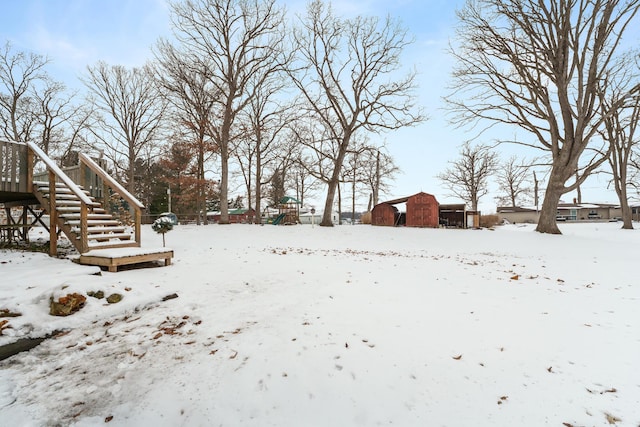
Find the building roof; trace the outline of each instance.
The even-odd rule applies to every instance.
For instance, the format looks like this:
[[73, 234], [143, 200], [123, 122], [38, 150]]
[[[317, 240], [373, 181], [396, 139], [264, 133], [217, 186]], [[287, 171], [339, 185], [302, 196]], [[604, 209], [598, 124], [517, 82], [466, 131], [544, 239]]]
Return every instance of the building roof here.
[[381, 203], [393, 205], [407, 202], [409, 198], [416, 196], [420, 194], [425, 194], [431, 196], [435, 198], [436, 197], [428, 193], [422, 192], [420, 192], [413, 195], [412, 195], [391, 200], [382, 202]]
[[440, 211], [465, 211], [466, 209], [466, 204], [462, 203], [463, 204], [439, 204]]
[[[596, 203], [564, 203], [562, 202], [558, 204], [558, 210], [575, 209], [588, 209], [609, 208], [616, 207], [616, 204]], [[506, 213], [529, 212], [535, 212], [539, 210], [534, 207], [518, 206], [514, 207], [510, 207], [497, 207], [496, 210], [499, 213]]]
[[514, 207], [497, 207], [497, 209], [496, 209], [498, 213], [508, 213], [527, 212], [535, 212], [538, 210], [534, 207], [524, 207], [516, 206]]
[[279, 201], [280, 204], [293, 203], [300, 204], [302, 203], [298, 200], [292, 197], [288, 196], [283, 196]]
[[558, 209], [589, 209], [608, 208], [615, 207], [615, 204], [599, 203], [558, 203]]

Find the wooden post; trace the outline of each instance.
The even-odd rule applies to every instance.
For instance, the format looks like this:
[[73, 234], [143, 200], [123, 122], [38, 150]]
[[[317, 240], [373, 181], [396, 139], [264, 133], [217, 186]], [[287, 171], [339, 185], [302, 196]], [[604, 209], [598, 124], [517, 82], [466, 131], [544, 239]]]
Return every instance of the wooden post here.
[[56, 197], [56, 180], [55, 175], [53, 171], [49, 170], [48, 172], [49, 180], [49, 208], [48, 208], [50, 219], [49, 231], [50, 237], [50, 241], [49, 256], [57, 256], [57, 220]]
[[135, 240], [139, 248], [141, 245], [141, 211], [139, 208], [135, 207], [134, 211], [135, 219]]
[[87, 175], [86, 177], [87, 168], [82, 160], [81, 159], [78, 163], [78, 180], [77, 184], [84, 189], [87, 190], [89, 189], [89, 186], [87, 186]]
[[28, 236], [29, 229], [28, 224], [28, 216], [27, 205], [23, 205], [22, 220], [22, 226], [23, 224], [21, 236], [24, 242], [28, 242], [29, 241]]
[[27, 188], [26, 192], [33, 192], [33, 177], [34, 159], [34, 155], [33, 151], [29, 148], [27, 146]]
[[81, 253], [84, 253], [88, 251], [88, 222], [87, 224], [88, 206], [83, 202], [81, 202], [80, 217], [80, 234], [81, 244], [80, 244], [82, 251]]

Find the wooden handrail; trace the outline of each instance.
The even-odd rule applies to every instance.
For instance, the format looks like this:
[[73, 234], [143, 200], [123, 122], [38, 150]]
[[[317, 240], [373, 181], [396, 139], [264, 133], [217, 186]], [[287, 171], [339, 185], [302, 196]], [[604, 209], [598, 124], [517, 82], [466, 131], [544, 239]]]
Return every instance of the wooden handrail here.
[[37, 145], [32, 142], [26, 142], [27, 146], [46, 164], [47, 168], [69, 188], [79, 199], [81, 201], [89, 207], [93, 204], [90, 198], [50, 159]]
[[129, 203], [135, 206], [140, 209], [144, 209], [144, 205], [134, 196], [130, 193], [120, 184], [116, 181], [108, 174], [92, 159], [88, 156], [83, 153], [79, 153], [79, 157], [81, 162], [85, 164], [94, 172], [104, 181], [115, 190], [117, 191], [119, 195]]
[[116, 181], [94, 161], [88, 156], [82, 153], [79, 153], [79, 159], [81, 164], [84, 164], [101, 178], [105, 184], [115, 190], [119, 195], [123, 199], [131, 205], [134, 209], [134, 221], [135, 227], [134, 231], [135, 240], [139, 246], [140, 245], [141, 239], [141, 210], [144, 209], [144, 205], [134, 196], [130, 193], [120, 184]]

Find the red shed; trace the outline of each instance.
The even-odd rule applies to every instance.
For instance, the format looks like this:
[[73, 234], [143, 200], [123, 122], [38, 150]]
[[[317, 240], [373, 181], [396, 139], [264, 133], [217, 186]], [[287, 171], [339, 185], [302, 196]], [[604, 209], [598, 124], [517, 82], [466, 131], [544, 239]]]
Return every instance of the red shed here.
[[436, 199], [433, 195], [421, 192], [407, 198], [406, 204], [406, 226], [419, 227], [428, 227], [435, 228], [439, 227], [439, 205]]
[[[372, 211], [372, 225], [386, 225], [390, 226], [397, 225], [403, 225], [415, 227], [428, 227], [437, 228], [439, 225], [439, 204], [433, 195], [421, 192], [414, 195], [384, 202], [375, 206]], [[401, 214], [394, 205], [403, 203], [406, 203], [406, 214]]]
[[399, 213], [397, 208], [391, 204], [385, 202], [376, 205], [372, 210], [371, 215], [371, 224], [381, 226], [393, 226], [397, 225], [397, 221], [399, 218]]

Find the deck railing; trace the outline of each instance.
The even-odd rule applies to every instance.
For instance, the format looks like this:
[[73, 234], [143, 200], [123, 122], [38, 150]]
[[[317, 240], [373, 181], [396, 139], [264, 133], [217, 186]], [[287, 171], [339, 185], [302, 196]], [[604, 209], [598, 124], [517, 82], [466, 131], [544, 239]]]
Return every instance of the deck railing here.
[[[114, 194], [126, 202], [132, 210], [132, 217], [135, 228], [135, 241], [140, 247], [141, 239], [141, 215], [144, 205], [108, 174], [96, 161], [81, 153], [79, 155], [79, 166], [65, 168], [67, 173], [57, 166], [54, 161], [35, 144], [31, 142], [23, 143], [4, 140], [0, 140], [0, 192], [34, 193], [34, 181], [48, 182], [49, 191], [48, 205], [46, 209], [50, 216], [50, 241], [57, 241], [57, 233], [58, 216], [56, 206], [56, 182], [61, 182], [76, 196], [80, 203], [79, 251], [82, 253], [88, 251], [88, 215], [97, 204], [89, 198], [81, 186], [95, 198], [101, 201], [102, 206], [106, 207], [110, 204], [109, 195]], [[33, 175], [34, 166], [36, 158], [42, 161], [46, 168], [46, 172]], [[52, 245], [52, 256], [56, 245]]]
[[[116, 181], [92, 159], [81, 152], [79, 156], [81, 171], [83, 166], [87, 168], [101, 179], [104, 186], [109, 188], [121, 198], [126, 201], [133, 210], [133, 218], [135, 229], [135, 240], [140, 246], [141, 238], [141, 215], [144, 205], [134, 196], [129, 192], [120, 184]], [[109, 191], [105, 190], [105, 199]], [[107, 201], [103, 202], [106, 206]], [[82, 175], [87, 176], [87, 174]]]
[[31, 174], [32, 164], [29, 164], [29, 158], [27, 144], [5, 140], [0, 140], [0, 191], [5, 192], [27, 193], [31, 192], [30, 178]]
[[[33, 159], [34, 155], [38, 157], [46, 166], [48, 173], [49, 197], [49, 206], [47, 207], [50, 217], [50, 242], [57, 242], [57, 230], [58, 216], [56, 206], [56, 183], [59, 179], [80, 201], [80, 247], [78, 251], [82, 253], [88, 251], [88, 234], [87, 230], [88, 220], [88, 213], [93, 207], [93, 203], [89, 197], [56, 165], [54, 161], [35, 144], [31, 142], [27, 142], [28, 150], [28, 158]], [[55, 253], [55, 245], [51, 245], [51, 251]], [[32, 186], [32, 179], [29, 175], [29, 185]], [[30, 161], [31, 165], [33, 165], [33, 160]]]
[[[108, 200], [108, 192], [106, 191], [104, 183], [101, 177], [97, 174], [89, 169], [86, 165], [79, 164], [74, 166], [62, 167], [61, 170], [74, 182], [83, 187], [84, 190], [89, 192], [91, 196], [100, 201], [104, 205], [106, 200]], [[32, 176], [34, 181], [46, 181], [48, 178], [48, 174], [45, 170], [45, 172], [36, 173]], [[102, 169], [106, 168], [106, 163], [103, 159], [97, 162]]]

